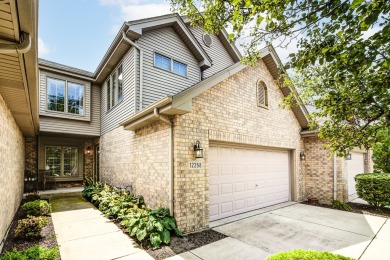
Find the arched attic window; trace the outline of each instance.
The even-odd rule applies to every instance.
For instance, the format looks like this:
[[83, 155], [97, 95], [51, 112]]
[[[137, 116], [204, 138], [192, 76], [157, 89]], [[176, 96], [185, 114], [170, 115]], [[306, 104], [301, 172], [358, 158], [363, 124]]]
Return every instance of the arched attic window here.
[[268, 93], [266, 84], [262, 81], [260, 79], [257, 83], [257, 105], [260, 107], [268, 108]]

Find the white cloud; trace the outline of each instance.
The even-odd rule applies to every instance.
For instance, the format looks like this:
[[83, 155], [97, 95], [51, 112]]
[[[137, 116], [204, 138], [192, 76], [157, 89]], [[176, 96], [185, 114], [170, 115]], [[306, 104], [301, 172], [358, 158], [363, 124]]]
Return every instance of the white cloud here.
[[170, 5], [168, 2], [154, 3], [145, 1], [133, 0], [100, 0], [101, 5], [107, 5], [118, 6], [120, 9], [122, 21], [128, 21], [157, 16], [171, 13], [170, 9]]
[[38, 37], [38, 53], [39, 57], [43, 57], [54, 51], [54, 49], [46, 43], [44, 41], [42, 38]]

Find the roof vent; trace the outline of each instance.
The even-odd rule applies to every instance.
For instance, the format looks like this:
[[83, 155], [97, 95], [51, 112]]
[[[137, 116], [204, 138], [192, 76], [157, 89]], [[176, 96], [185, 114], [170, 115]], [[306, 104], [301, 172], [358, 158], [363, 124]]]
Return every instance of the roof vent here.
[[208, 33], [204, 33], [203, 36], [203, 40], [204, 44], [208, 47], [212, 47], [211, 46], [213, 42], [211, 37]]

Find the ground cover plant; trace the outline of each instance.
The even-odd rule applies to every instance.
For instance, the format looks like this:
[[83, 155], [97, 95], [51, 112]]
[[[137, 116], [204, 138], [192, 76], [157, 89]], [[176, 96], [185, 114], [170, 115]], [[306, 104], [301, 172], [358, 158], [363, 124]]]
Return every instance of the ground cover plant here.
[[293, 250], [291, 251], [278, 253], [266, 259], [269, 260], [310, 260], [314, 259], [319, 260], [352, 260], [353, 258], [346, 257], [341, 255], [334, 254], [329, 252], [320, 252], [312, 250]]
[[153, 210], [147, 207], [142, 196], [137, 196], [124, 189], [117, 188], [108, 184], [96, 182], [85, 185], [83, 192], [83, 196], [97, 207], [106, 216], [114, 220], [127, 229], [128, 234], [141, 242], [146, 240], [150, 242], [153, 248], [159, 248], [161, 244], [169, 244], [171, 240], [171, 232], [180, 237], [183, 235], [177, 227], [175, 219], [169, 215], [169, 209], [160, 208]]
[[331, 204], [333, 208], [342, 210], [347, 211], [352, 211], [352, 210], [351, 206], [346, 203], [343, 202], [339, 200], [332, 200]]
[[25, 203], [22, 205], [22, 209], [26, 212], [27, 215], [38, 216], [48, 215], [51, 211], [51, 207], [49, 203], [45, 200], [33, 200], [35, 201], [30, 201]]
[[371, 173], [369, 174], [359, 174], [355, 176], [356, 186], [356, 190], [359, 197], [360, 198], [377, 207], [390, 206], [390, 173]]
[[31, 259], [38, 260], [55, 260], [58, 258], [59, 252], [58, 247], [50, 248], [43, 247], [36, 245], [29, 248], [22, 250], [13, 249], [12, 251], [7, 251], [4, 255], [0, 256], [0, 260], [33, 260]]

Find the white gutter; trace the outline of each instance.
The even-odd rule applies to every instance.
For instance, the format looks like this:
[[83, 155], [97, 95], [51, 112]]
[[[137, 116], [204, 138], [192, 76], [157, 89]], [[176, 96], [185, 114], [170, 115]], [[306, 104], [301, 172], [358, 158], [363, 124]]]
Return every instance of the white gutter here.
[[0, 53], [7, 54], [21, 54], [25, 53], [29, 51], [31, 47], [31, 35], [27, 33], [22, 32], [22, 38], [24, 40], [20, 43], [16, 44], [8, 44], [0, 43]]
[[169, 197], [169, 207], [171, 216], [174, 216], [174, 211], [173, 190], [173, 181], [174, 176], [173, 161], [173, 124], [171, 120], [167, 117], [160, 114], [159, 113], [159, 109], [155, 107], [154, 110], [154, 116], [163, 121], [168, 123], [170, 125], [169, 142], [169, 170], [170, 174], [169, 179], [169, 190], [170, 188]]
[[333, 172], [334, 176], [333, 175], [334, 179], [334, 195], [333, 193], [334, 200], [337, 200], [337, 195], [338, 191], [337, 186], [337, 159], [336, 155], [332, 156], [334, 157], [334, 174]]
[[[140, 76], [139, 91], [139, 110], [137, 111], [141, 111], [143, 108], [143, 95], [142, 97], [143, 89], [143, 51], [140, 46], [129, 39], [124, 31], [122, 31], [122, 35], [123, 39], [129, 43], [133, 46], [139, 51], [140, 55], [139, 68], [140, 66], [139, 78]], [[137, 73], [135, 69], [135, 74]]]

